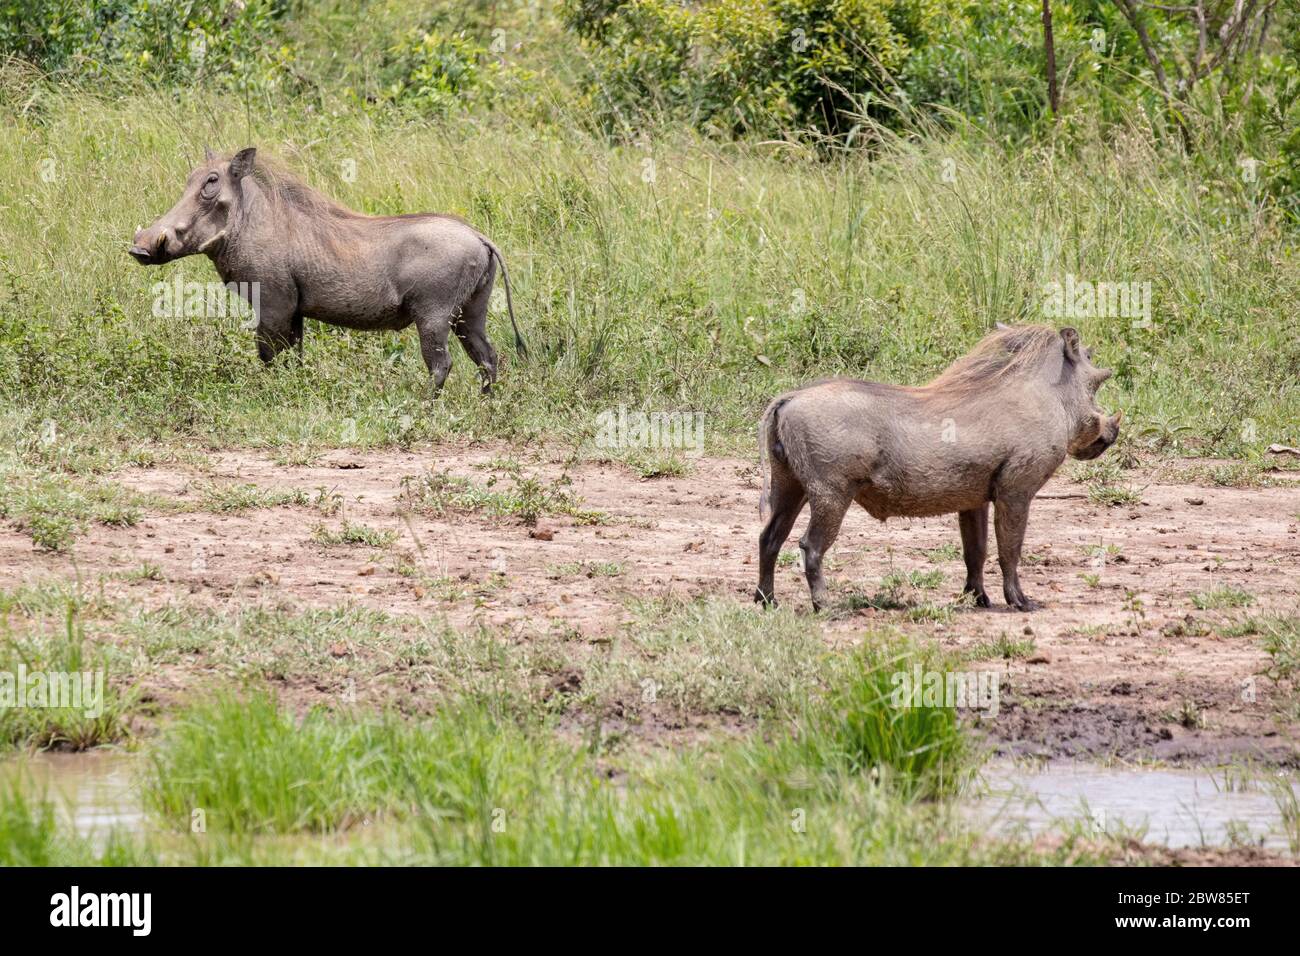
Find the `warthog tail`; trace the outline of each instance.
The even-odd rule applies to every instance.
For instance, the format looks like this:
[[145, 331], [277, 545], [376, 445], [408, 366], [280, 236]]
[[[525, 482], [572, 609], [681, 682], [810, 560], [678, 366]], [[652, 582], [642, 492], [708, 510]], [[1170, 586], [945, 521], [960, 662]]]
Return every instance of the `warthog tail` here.
[[500, 268], [505, 289], [508, 312], [514, 333], [517, 351], [521, 357], [527, 358], [527, 348], [518, 328], [513, 308], [512, 295], [507, 269], [502, 256], [494, 244], [485, 238], [480, 237], [492, 256], [494, 256]]
[[766, 523], [770, 514], [771, 472], [770, 458], [773, 453], [782, 454], [777, 428], [777, 418], [780, 407], [785, 404], [786, 398], [782, 397], [770, 403], [760, 421], [758, 432], [758, 440], [760, 459], [761, 483], [761, 492], [759, 505], [760, 519]]

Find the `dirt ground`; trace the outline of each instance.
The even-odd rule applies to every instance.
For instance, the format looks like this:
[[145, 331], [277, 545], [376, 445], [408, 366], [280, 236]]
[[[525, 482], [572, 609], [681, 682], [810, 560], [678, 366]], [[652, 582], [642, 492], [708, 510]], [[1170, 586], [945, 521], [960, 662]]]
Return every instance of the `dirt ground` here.
[[[904, 610], [855, 609], [849, 595], [871, 595], [891, 572], [941, 570], [944, 581], [924, 598], [944, 605], [957, 597], [964, 576], [955, 517], [877, 522], [860, 509], [849, 514], [831, 557], [830, 578], [839, 602], [821, 624], [829, 643], [848, 646], [879, 625], [935, 636], [949, 649], [971, 650], [1001, 636], [1033, 644], [1021, 657], [978, 660], [970, 666], [1001, 671], [1001, 713], [983, 725], [1003, 753], [1050, 756], [1148, 758], [1178, 763], [1215, 763], [1241, 759], [1300, 766], [1300, 737], [1265, 670], [1269, 661], [1256, 636], [1225, 637], [1224, 626], [1252, 614], [1295, 614], [1300, 603], [1300, 487], [1238, 488], [1159, 483], [1140, 471], [1128, 477], [1143, 493], [1139, 505], [1108, 507], [1090, 504], [1086, 487], [1059, 476], [1044, 489], [1031, 515], [1022, 581], [1043, 609], [1023, 615], [1002, 607], [996, 561], [987, 570], [993, 610], [959, 608], [944, 620], [911, 622]], [[752, 462], [696, 458], [685, 476], [641, 480], [619, 464], [562, 465], [540, 453], [525, 469], [554, 479], [566, 471], [583, 506], [606, 514], [601, 524], [544, 516], [537, 527], [476, 513], [431, 518], [402, 508], [402, 479], [435, 468], [483, 482], [504, 449], [478, 446], [384, 453], [337, 450], [297, 467], [249, 452], [213, 453], [203, 471], [171, 465], [120, 472], [115, 481], [183, 503], [195, 501], [197, 481], [250, 483], [270, 489], [327, 490], [342, 496], [342, 512], [326, 516], [307, 506], [262, 508], [229, 515], [196, 510], [148, 515], [133, 528], [91, 527], [70, 554], [39, 554], [25, 535], [0, 529], [0, 587], [60, 578], [103, 579], [108, 594], [151, 606], [183, 597], [229, 608], [267, 599], [330, 606], [351, 602], [402, 614], [444, 614], [456, 625], [478, 620], [505, 627], [558, 623], [593, 641], [625, 625], [628, 596], [721, 595], [749, 603], [756, 577], [757, 475]], [[406, 553], [424, 572], [414, 577], [371, 549], [327, 547], [313, 537], [318, 525], [338, 528], [347, 520], [399, 535], [389, 552]], [[778, 596], [789, 606], [808, 611], [807, 589], [794, 562], [783, 562], [777, 577]], [[1192, 597], [1228, 585], [1254, 597], [1249, 608], [1197, 610]], [[618, 575], [557, 575], [554, 568], [578, 562], [617, 563]], [[424, 583], [432, 578], [461, 582], [469, 596], [451, 599]], [[152, 578], [121, 575], [145, 561], [160, 569]], [[478, 587], [504, 571], [508, 587]], [[1088, 551], [1113, 545], [1102, 564]], [[794, 550], [806, 513], [786, 546]]]

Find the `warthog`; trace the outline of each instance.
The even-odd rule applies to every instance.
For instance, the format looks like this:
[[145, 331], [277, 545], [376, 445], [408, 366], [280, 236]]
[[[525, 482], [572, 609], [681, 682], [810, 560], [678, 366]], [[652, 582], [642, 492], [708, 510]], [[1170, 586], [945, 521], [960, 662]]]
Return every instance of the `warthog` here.
[[486, 335], [487, 310], [499, 264], [518, 352], [527, 354], [515, 321], [506, 266], [497, 248], [473, 227], [452, 215], [428, 213], [372, 217], [348, 210], [285, 173], [258, 161], [252, 146], [225, 160], [207, 150], [204, 162], [190, 174], [182, 197], [170, 211], [145, 229], [137, 229], [129, 253], [143, 265], [157, 265], [200, 252], [210, 257], [224, 283], [257, 288], [257, 348], [262, 361], [269, 362], [287, 346], [301, 347], [304, 317], [360, 330], [401, 330], [414, 322], [419, 334], [422, 354], [438, 390], [452, 367], [447, 338], [452, 328], [480, 372], [485, 393], [497, 378], [497, 355]]
[[926, 386], [906, 387], [842, 379], [816, 383], [777, 397], [766, 409], [758, 432], [764, 479], [759, 513], [767, 520], [760, 537], [760, 567], [756, 601], [774, 603], [774, 568], [780, 550], [806, 501], [810, 506], [809, 526], [800, 544], [814, 609], [820, 610], [828, 602], [821, 561], [836, 538], [848, 507], [854, 500], [876, 518], [929, 516], [957, 512], [967, 573], [965, 588], [978, 606], [989, 607], [982, 576], [987, 550], [988, 505], [991, 501], [1006, 603], [1022, 611], [1037, 607], [1022, 593], [1018, 568], [1031, 500], [1066, 458], [1094, 459], [1117, 440], [1121, 413], [1108, 417], [1096, 403], [1094, 394], [1112, 372], [1095, 367], [1076, 330], [1027, 326], [998, 329]]

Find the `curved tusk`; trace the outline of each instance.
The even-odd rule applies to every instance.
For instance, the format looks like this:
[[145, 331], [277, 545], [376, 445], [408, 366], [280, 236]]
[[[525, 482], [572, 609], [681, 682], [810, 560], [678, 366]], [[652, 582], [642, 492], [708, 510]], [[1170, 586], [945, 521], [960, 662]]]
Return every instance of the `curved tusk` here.
[[197, 250], [200, 254], [206, 252], [212, 245], [225, 238], [226, 234], [226, 230], [221, 230], [221, 231], [203, 243]]

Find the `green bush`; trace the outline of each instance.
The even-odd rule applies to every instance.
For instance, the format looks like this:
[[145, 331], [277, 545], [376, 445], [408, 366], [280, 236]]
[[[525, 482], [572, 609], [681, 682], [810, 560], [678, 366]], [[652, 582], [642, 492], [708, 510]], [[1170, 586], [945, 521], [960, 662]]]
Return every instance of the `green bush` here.
[[388, 50], [381, 72], [384, 82], [382, 93], [384, 100], [427, 113], [442, 113], [477, 98], [491, 98], [493, 66], [487, 59], [488, 50], [462, 33], [449, 34], [435, 29], [427, 31], [413, 28]]
[[[875, 122], [898, 129], [970, 122], [1003, 142], [1031, 141], [1051, 132], [1088, 140], [1094, 127], [1153, 126], [1205, 157], [1205, 179], [1221, 183], [1223, 169], [1250, 160], [1251, 178], [1230, 176], [1229, 188], [1276, 203], [1295, 217], [1300, 189], [1300, 10], [1280, 9], [1267, 42], [1214, 69], [1171, 111], [1130, 23], [1111, 0], [1053, 0], [1061, 113], [1054, 118], [1048, 110], [1040, 0], [702, 0], [561, 0], [553, 8], [519, 0], [460, 4], [378, 0], [359, 7], [341, 0], [5, 0], [0, 5], [0, 54], [27, 60], [51, 76], [105, 87], [206, 88], [260, 96], [267, 105], [305, 99], [318, 109], [347, 108], [399, 119], [508, 104], [502, 111], [523, 122], [593, 119], [603, 131], [625, 137], [666, 118], [721, 137], [829, 135], [850, 143]], [[1146, 9], [1142, 21], [1170, 77], [1196, 45], [1195, 21], [1186, 11]]]
[[239, 90], [272, 88], [293, 80], [293, 53], [281, 38], [280, 23], [295, 6], [294, 0], [192, 0], [186, 4], [164, 0], [26, 0], [0, 5], [0, 53], [26, 58], [48, 73], [93, 79], [142, 79], [153, 84], [208, 83]]
[[[627, 134], [657, 119], [684, 120], [715, 135], [813, 133], [848, 138], [866, 119], [897, 128], [913, 127], [918, 115], [948, 123], [967, 119], [1004, 140], [1019, 141], [1053, 126], [1048, 104], [1040, 0], [941, 3], [937, 0], [712, 0], [689, 6], [674, 0], [566, 0], [564, 21], [581, 39], [586, 61], [585, 101], [607, 130]], [[1185, 129], [1177, 130], [1181, 142], [1223, 145], [1261, 160], [1267, 190], [1285, 204], [1295, 191], [1300, 141], [1293, 109], [1300, 87], [1295, 68], [1295, 13], [1274, 31], [1285, 47], [1279, 56], [1276, 43], [1204, 78], [1179, 109]], [[1104, 0], [1053, 3], [1054, 32], [1063, 128], [1127, 125], [1140, 109], [1150, 121], [1173, 132], [1172, 117], [1134, 30], [1115, 5]], [[1176, 58], [1195, 44], [1194, 22], [1184, 15], [1159, 15], [1148, 9], [1144, 24], [1170, 75]]]
[[1251, 99], [1259, 125], [1259, 140], [1262, 144], [1263, 167], [1261, 181], [1264, 188], [1293, 222], [1300, 223], [1300, 10], [1292, 14], [1293, 29], [1287, 33], [1284, 55], [1266, 60], [1264, 74], [1251, 84]]
[[837, 133], [847, 129], [862, 100], [879, 91], [892, 96], [895, 80], [914, 48], [924, 44], [942, 9], [935, 0], [721, 0], [687, 8], [671, 0], [634, 0], [624, 3], [575, 1], [566, 8], [566, 21], [582, 39], [592, 68], [586, 95], [610, 128], [634, 129], [650, 114], [685, 115], [697, 126], [725, 133], [778, 131], [791, 125]]

